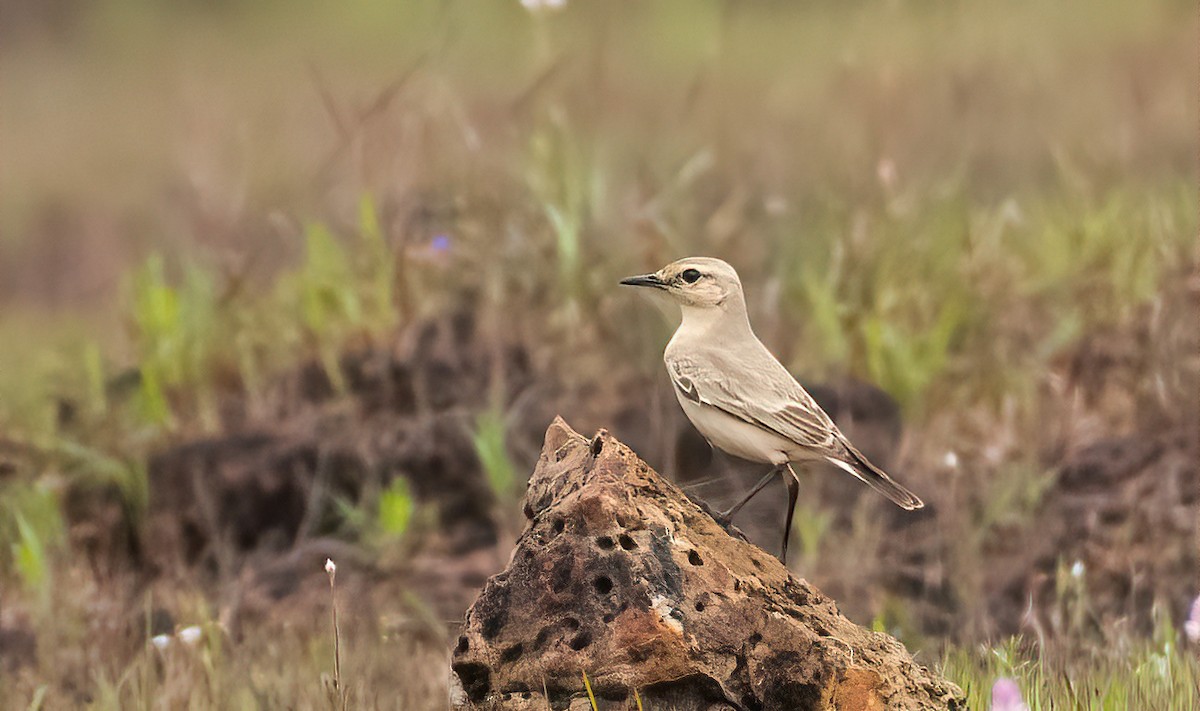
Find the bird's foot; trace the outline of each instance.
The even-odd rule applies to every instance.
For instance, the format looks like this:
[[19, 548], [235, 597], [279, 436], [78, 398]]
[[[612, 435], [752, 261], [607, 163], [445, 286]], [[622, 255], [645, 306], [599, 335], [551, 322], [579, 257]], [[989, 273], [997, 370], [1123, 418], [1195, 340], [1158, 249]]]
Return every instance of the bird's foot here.
[[731, 525], [733, 516], [728, 512], [712, 512], [711, 515], [715, 522], [728, 532]]
[[722, 511], [715, 510], [706, 504], [701, 502], [701, 508], [723, 529], [728, 533], [734, 535], [733, 526], [733, 517], [737, 514], [737, 510], [733, 509]]

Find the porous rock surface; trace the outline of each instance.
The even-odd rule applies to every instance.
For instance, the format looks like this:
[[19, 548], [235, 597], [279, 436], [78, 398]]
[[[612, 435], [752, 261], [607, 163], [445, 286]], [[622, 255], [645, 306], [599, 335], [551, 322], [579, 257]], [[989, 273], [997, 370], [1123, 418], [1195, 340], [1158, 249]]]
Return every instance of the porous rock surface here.
[[834, 602], [804, 581], [792, 577], [772, 555], [727, 533], [706, 512], [603, 430], [588, 440], [557, 418], [547, 431], [544, 448], [528, 488], [524, 511], [529, 520], [506, 570], [491, 578], [469, 612], [451, 659], [457, 708], [510, 709], [589, 709], [582, 676], [586, 672], [600, 709], [636, 708], [693, 710], [962, 709], [963, 692], [913, 661], [902, 645], [893, 638], [858, 627], [840, 614]]

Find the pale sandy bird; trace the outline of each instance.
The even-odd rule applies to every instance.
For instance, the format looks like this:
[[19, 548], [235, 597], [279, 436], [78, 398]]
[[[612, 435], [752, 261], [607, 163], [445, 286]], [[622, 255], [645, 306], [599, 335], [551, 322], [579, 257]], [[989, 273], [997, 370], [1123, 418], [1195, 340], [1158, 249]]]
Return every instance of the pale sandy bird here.
[[773, 466], [770, 472], [740, 501], [720, 516], [726, 523], [777, 474], [783, 474], [790, 494], [783, 539], [782, 559], [786, 562], [788, 540], [800, 483], [791, 462], [826, 461], [861, 480], [906, 510], [923, 508], [923, 501], [866, 459], [838, 429], [832, 420], [752, 332], [739, 276], [728, 263], [715, 258], [693, 257], [673, 262], [654, 273], [627, 278], [620, 284], [659, 289], [669, 294], [682, 309], [682, 322], [665, 349], [664, 360], [679, 402], [688, 418], [712, 446], [741, 459]]

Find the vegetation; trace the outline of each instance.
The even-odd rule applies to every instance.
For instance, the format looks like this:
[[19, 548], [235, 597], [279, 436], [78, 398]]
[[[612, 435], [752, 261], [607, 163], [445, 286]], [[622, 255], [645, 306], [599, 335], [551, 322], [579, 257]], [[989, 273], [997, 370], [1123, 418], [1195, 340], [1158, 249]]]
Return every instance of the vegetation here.
[[[654, 373], [667, 325], [629, 306], [615, 280], [685, 254], [710, 253], [737, 262], [761, 336], [807, 379], [849, 374], [879, 385], [902, 406], [917, 469], [933, 470], [951, 454], [958, 468], [940, 531], [962, 613], [956, 634], [935, 640], [881, 589], [881, 525], [865, 503], [843, 528], [818, 500], [798, 520], [799, 566], [822, 586], [864, 579], [870, 592], [846, 603], [861, 621], [900, 635], [971, 693], [971, 709], [984, 709], [995, 678], [1015, 678], [1031, 709], [1197, 708], [1197, 653], [1175, 630], [1185, 610], [1157, 608], [1151, 637], [1131, 628], [1096, 631], [1085, 586], [1060, 569], [1061, 625], [1045, 639], [998, 640], [989, 634], [986, 570], [995, 541], [1027, 527], [1054, 477], [1063, 403], [1045, 394], [1068, 348], [1095, 333], [1138, 333], [1161, 311], [1150, 341], [1167, 345], [1188, 327], [1163, 295], [1198, 272], [1194, 78], [1195, 11], [1190, 3], [1009, 3], [1002, 6], [823, 3], [798, 7], [685, 0], [619, 5], [573, 2], [561, 10], [519, 3], [264, 3], [208, 9], [138, 0], [109, 0], [66, 9], [61, 25], [21, 13], [0, 53], [7, 98], [0, 127], [6, 189], [0, 192], [0, 604], [0, 636], [15, 625], [35, 631], [34, 663], [9, 670], [0, 654], [0, 697], [30, 708], [316, 708], [335, 642], [321, 620], [231, 632], [206, 577], [161, 592], [137, 570], [94, 571], [73, 536], [77, 492], [116, 492], [121, 521], [145, 535], [150, 501], [149, 459], [164, 447], [226, 431], [233, 399], [258, 423], [279, 412], [278, 381], [314, 361], [339, 397], [350, 397], [343, 356], [369, 348], [392, 349], [414, 323], [470, 308], [496, 351], [514, 340], [529, 346], [541, 374], [580, 396], [605, 377]], [[350, 708], [436, 708], [445, 700], [442, 622], [413, 594], [401, 606], [404, 625], [342, 623], [340, 682]], [[406, 559], [418, 532], [436, 527], [403, 477], [338, 502], [326, 530], [382, 559]], [[526, 466], [510, 445], [520, 411], [502, 368], [488, 374], [487, 406], [465, 414], [462, 422], [504, 518], [514, 516]], [[1155, 407], [1174, 414], [1192, 406], [1178, 386], [1189, 363], [1165, 351], [1133, 374], [1139, 388], [1164, 390]], [[1086, 431], [1128, 435], [1142, 413], [1097, 409]], [[178, 611], [165, 646], [150, 645], [150, 609], [164, 603]], [[338, 581], [343, 612], [357, 589]], [[119, 601], [139, 599], [131, 625]]]
[[1019, 640], [1011, 640], [994, 647], [952, 650], [942, 663], [946, 674], [958, 682], [968, 694], [970, 709], [987, 709], [991, 689], [996, 679], [1009, 678], [1017, 681], [1024, 700], [1031, 711], [1064, 708], [1107, 710], [1142, 708], [1188, 709], [1200, 702], [1198, 687], [1200, 668], [1194, 655], [1181, 647], [1173, 629], [1167, 626], [1154, 641], [1118, 644], [1114, 650], [1102, 647], [1078, 649], [1068, 658], [1058, 658], [1041, 650], [1025, 648]]

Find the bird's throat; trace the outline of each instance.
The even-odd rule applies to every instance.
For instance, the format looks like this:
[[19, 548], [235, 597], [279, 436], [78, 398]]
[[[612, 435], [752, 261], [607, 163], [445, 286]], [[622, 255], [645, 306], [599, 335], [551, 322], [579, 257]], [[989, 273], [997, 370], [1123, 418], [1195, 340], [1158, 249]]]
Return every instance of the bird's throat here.
[[731, 309], [729, 304], [715, 307], [698, 307], [686, 305], [681, 306], [682, 318], [677, 337], [681, 336], [687, 339], [722, 339], [726, 337], [741, 337], [751, 333], [750, 325], [744, 309]]

